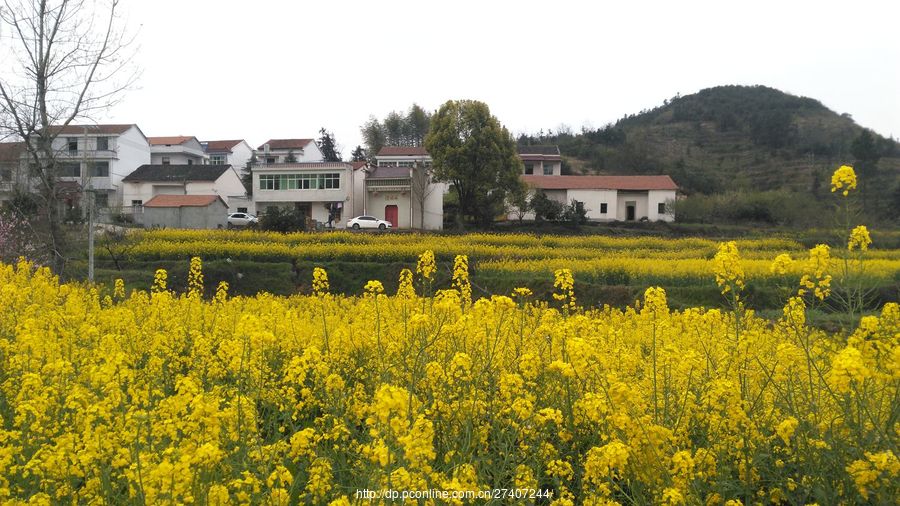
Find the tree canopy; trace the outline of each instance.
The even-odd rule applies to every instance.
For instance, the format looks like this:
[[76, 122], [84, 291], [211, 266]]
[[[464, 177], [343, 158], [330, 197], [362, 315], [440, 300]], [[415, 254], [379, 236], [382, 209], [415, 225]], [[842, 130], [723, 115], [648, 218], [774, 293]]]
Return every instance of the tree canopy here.
[[458, 198], [461, 215], [473, 218], [482, 224], [489, 224], [495, 217], [503, 212], [507, 195], [521, 184], [521, 162], [517, 155], [515, 141], [509, 132], [490, 111], [485, 103], [469, 100], [450, 101], [442, 105], [431, 119], [431, 128], [425, 139], [425, 146], [433, 159], [434, 179], [451, 183]]
[[323, 161], [328, 162], [338, 162], [342, 161], [342, 157], [341, 153], [337, 148], [336, 141], [333, 133], [328, 132], [323, 126], [320, 130], [320, 137], [317, 143], [318, 146], [323, 155]]
[[371, 156], [375, 156], [383, 146], [399, 146], [416, 147], [424, 145], [425, 138], [428, 132], [431, 119], [431, 114], [415, 103], [404, 113], [396, 111], [389, 113], [382, 121], [373, 116], [361, 127], [361, 131], [367, 152]]

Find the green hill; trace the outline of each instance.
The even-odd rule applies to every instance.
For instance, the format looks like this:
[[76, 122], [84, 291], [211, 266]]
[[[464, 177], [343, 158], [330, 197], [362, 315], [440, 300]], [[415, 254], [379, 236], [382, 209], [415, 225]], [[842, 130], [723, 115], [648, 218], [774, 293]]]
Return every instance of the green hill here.
[[722, 86], [703, 90], [695, 94], [675, 97], [656, 108], [627, 116], [598, 130], [584, 130], [580, 133], [561, 132], [519, 137], [520, 144], [557, 143], [564, 158], [564, 172], [591, 174], [670, 174], [688, 196], [770, 192], [775, 200], [778, 194], [823, 202], [829, 194], [830, 175], [839, 164], [852, 163], [860, 173], [867, 215], [888, 219], [900, 213], [900, 144], [857, 125], [850, 116], [837, 114], [814, 99], [794, 96], [765, 86]]

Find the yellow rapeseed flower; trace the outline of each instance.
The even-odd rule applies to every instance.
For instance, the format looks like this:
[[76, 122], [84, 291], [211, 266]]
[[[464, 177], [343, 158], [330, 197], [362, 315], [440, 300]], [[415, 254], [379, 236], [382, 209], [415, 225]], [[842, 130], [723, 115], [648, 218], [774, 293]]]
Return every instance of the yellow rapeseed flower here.
[[843, 196], [847, 196], [850, 190], [856, 189], [857, 185], [857, 178], [853, 167], [848, 165], [841, 165], [833, 174], [831, 180], [831, 192], [842, 191]]

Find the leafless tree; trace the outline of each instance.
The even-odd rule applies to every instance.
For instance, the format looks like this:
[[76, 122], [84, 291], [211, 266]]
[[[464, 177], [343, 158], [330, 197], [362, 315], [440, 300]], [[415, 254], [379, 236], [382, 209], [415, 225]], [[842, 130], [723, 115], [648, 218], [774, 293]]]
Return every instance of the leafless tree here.
[[426, 167], [418, 161], [415, 166], [411, 168], [410, 182], [411, 186], [411, 197], [418, 209], [419, 215], [419, 228], [424, 230], [425, 204], [427, 199], [435, 188], [432, 177], [432, 171], [430, 167]]
[[43, 241], [52, 257], [54, 267], [60, 272], [65, 264], [64, 234], [61, 226], [60, 193], [57, 183], [60, 152], [54, 148], [54, 140], [61, 130], [74, 122], [92, 122], [121, 98], [122, 92], [134, 83], [137, 77], [137, 69], [131, 66], [135, 40], [126, 35], [119, 14], [119, 0], [2, 0], [0, 7], [0, 49], [3, 55], [0, 61], [0, 137], [24, 141], [26, 163], [36, 186], [36, 191], [47, 230]]

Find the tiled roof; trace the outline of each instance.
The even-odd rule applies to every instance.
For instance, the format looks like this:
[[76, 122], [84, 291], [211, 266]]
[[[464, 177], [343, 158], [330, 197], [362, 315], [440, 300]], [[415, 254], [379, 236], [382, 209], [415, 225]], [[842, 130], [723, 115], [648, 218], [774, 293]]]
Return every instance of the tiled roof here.
[[518, 153], [521, 155], [554, 155], [559, 156], [560, 152], [558, 146], [554, 145], [530, 145], [528, 146], [518, 146]]
[[351, 162], [351, 165], [354, 171], [365, 167], [369, 164], [365, 161], [354, 161], [356, 162]]
[[64, 126], [55, 126], [51, 127], [55, 132], [56, 135], [83, 135], [86, 130], [88, 134], [94, 134], [117, 135], [123, 133], [135, 125], [131, 124], [116, 124], [94, 125], [70, 125]]
[[381, 148], [376, 156], [428, 156], [429, 154], [424, 147], [410, 147], [386, 146]]
[[274, 150], [293, 149], [304, 149], [309, 143], [313, 142], [313, 139], [271, 139], [256, 148], [259, 150], [264, 150], [264, 146], [268, 144], [270, 149]]
[[206, 149], [207, 152], [226, 152], [230, 153], [233, 147], [234, 147], [244, 141], [242, 140], [218, 140], [214, 141], [205, 141]]
[[224, 173], [232, 167], [228, 165], [171, 165], [147, 164], [139, 167], [134, 171], [123, 179], [123, 181], [130, 182], [159, 181], [215, 181]]
[[410, 177], [410, 169], [406, 167], [376, 167], [367, 177], [367, 179], [380, 179], [389, 178], [393, 179], [400, 178], [406, 178]]
[[184, 143], [195, 138], [192, 136], [166, 136], [164, 137], [148, 137], [148, 140], [151, 146], [166, 145], [179, 145]]
[[218, 200], [225, 204], [218, 195], [176, 195], [162, 194], [152, 198], [142, 205], [145, 207], [206, 207]]
[[523, 175], [522, 179], [530, 186], [540, 189], [600, 189], [623, 190], [677, 190], [679, 186], [667, 175], [619, 176], [594, 176], [590, 175], [580, 176], [575, 175], [565, 176]]

